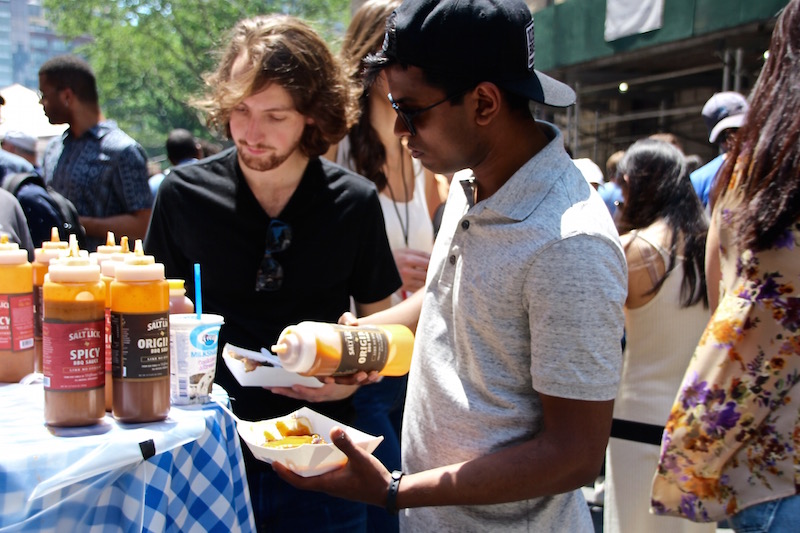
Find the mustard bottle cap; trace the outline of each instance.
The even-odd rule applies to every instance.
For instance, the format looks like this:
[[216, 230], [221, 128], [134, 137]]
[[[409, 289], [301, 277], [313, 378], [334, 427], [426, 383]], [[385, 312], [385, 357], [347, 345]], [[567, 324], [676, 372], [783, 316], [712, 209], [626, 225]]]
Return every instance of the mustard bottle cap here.
[[51, 237], [50, 241], [42, 241], [42, 249], [45, 250], [59, 249], [62, 250], [68, 250], [69, 246], [69, 242], [60, 240], [60, 238], [57, 227], [51, 227]]
[[18, 244], [13, 242], [9, 242], [9, 238], [7, 234], [3, 234], [0, 238], [0, 264], [7, 265], [15, 265], [27, 263], [28, 252], [24, 249], [20, 249]]
[[96, 252], [92, 252], [100, 256], [109, 256], [122, 250], [122, 246], [116, 244], [114, 232], [108, 230], [106, 244], [102, 245], [98, 245]]
[[73, 243], [71, 237], [71, 245], [68, 254], [62, 256], [51, 260], [48, 272], [49, 279], [54, 282], [80, 282], [93, 283], [99, 281], [100, 277], [100, 266], [83, 251], [78, 249], [76, 241]]
[[165, 279], [165, 272], [164, 265], [160, 263], [156, 263], [153, 256], [144, 254], [141, 238], [135, 241], [135, 248], [133, 253], [126, 256], [123, 262], [116, 264], [114, 272], [114, 277], [120, 281], [159, 281]]

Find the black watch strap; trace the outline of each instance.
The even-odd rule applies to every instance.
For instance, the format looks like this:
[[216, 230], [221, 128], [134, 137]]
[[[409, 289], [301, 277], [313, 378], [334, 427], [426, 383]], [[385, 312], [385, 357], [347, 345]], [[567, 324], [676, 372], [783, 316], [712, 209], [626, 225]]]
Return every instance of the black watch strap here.
[[397, 498], [400, 481], [404, 474], [402, 471], [396, 470], [391, 473], [392, 479], [388, 490], [385, 509], [391, 514], [397, 514], [399, 510], [397, 507]]

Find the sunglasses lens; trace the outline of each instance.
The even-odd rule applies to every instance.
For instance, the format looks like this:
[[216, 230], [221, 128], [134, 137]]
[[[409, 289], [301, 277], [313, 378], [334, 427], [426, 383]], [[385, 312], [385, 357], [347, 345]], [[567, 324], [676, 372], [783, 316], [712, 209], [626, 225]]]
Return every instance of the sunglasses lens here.
[[411, 136], [415, 136], [415, 130], [413, 124], [412, 119], [407, 113], [402, 110], [395, 104], [393, 104], [393, 107], [399, 117], [403, 123], [405, 128], [409, 132]]
[[268, 255], [264, 257], [258, 271], [256, 281], [256, 292], [275, 291], [281, 288], [283, 279], [283, 270], [280, 264], [274, 259]]

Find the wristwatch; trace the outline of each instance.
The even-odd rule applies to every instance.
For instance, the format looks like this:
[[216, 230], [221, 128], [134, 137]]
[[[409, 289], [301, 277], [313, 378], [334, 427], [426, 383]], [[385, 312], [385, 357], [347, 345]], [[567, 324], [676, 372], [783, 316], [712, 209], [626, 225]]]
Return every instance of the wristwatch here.
[[400, 481], [404, 474], [402, 471], [396, 470], [391, 473], [392, 480], [389, 486], [385, 507], [386, 511], [392, 514], [397, 514], [399, 510], [397, 507], [397, 498]]

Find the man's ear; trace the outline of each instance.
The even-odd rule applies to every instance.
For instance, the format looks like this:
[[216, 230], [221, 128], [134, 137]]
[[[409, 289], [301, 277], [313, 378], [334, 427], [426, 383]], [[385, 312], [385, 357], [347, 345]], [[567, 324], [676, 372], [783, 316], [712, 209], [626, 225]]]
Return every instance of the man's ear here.
[[472, 92], [476, 103], [475, 113], [476, 123], [482, 126], [488, 125], [495, 117], [499, 111], [502, 98], [502, 94], [499, 88], [494, 84], [490, 82], [480, 82]]
[[62, 102], [63, 106], [69, 107], [70, 103], [75, 101], [76, 97], [72, 89], [68, 87], [58, 90], [58, 95]]

